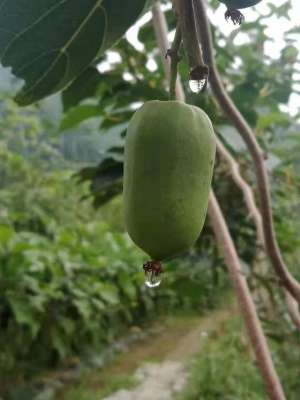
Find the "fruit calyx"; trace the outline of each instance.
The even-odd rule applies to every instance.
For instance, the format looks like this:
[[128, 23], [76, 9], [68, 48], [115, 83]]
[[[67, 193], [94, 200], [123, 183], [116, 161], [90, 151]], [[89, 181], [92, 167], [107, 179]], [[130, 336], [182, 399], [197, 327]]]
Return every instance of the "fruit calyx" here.
[[154, 260], [150, 261], [148, 261], [143, 264], [143, 268], [145, 275], [152, 284], [155, 284], [156, 282], [162, 280], [158, 277], [163, 273], [163, 269], [161, 263], [161, 262]]
[[229, 7], [225, 13], [225, 18], [226, 20], [231, 19], [234, 25], [241, 25], [245, 18], [244, 16], [239, 10], [235, 9], [230, 9]]

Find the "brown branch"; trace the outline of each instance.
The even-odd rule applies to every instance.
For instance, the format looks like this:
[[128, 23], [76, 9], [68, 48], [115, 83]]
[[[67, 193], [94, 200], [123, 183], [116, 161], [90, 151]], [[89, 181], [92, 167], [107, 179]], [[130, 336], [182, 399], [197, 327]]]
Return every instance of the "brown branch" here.
[[[251, 343], [269, 395], [271, 400], [286, 400], [271, 357], [267, 342], [257, 315], [247, 282], [241, 270], [239, 259], [233, 242], [219, 205], [212, 191], [211, 190], [208, 212], [217, 241], [219, 249], [224, 252], [225, 261], [231, 277], [239, 303], [241, 312], [245, 322]], [[155, 13], [153, 13], [154, 27], [161, 21], [166, 26], [165, 18], [157, 2], [155, 5]], [[168, 47], [166, 35], [164, 38], [157, 36], [157, 41], [159, 45], [162, 55], [166, 54]], [[169, 67], [169, 61], [162, 57], [164, 61], [165, 67]], [[178, 96], [178, 99], [184, 101], [185, 97], [182, 89], [182, 96]], [[155, 29], [156, 34], [162, 30]], [[179, 79], [177, 84], [181, 85]]]
[[243, 138], [248, 148], [253, 159], [256, 171], [259, 198], [262, 217], [266, 251], [279, 278], [281, 283], [300, 304], [300, 284], [290, 273], [284, 262], [274, 231], [268, 175], [264, 163], [264, 155], [251, 129], [226, 92], [223, 86], [214, 58], [211, 32], [204, 5], [202, 0], [193, 0], [196, 14], [197, 27], [201, 42], [204, 59], [209, 67], [209, 80], [214, 94], [221, 108], [237, 129]]
[[262, 246], [264, 245], [264, 236], [263, 231], [262, 218], [259, 210], [256, 205], [254, 195], [252, 190], [250, 186], [243, 178], [240, 173], [239, 165], [219, 139], [217, 142], [217, 149], [222, 158], [229, 164], [231, 176], [237, 185], [243, 193], [246, 204], [252, 218], [253, 218], [256, 228], [257, 236], [258, 240], [258, 244]]
[[176, 88], [178, 69], [178, 63], [180, 59], [179, 52], [180, 47], [182, 42], [182, 37], [180, 27], [178, 23], [177, 25], [174, 40], [170, 49], [167, 51], [166, 56], [167, 57], [169, 56], [171, 60], [170, 71], [170, 83], [169, 96], [170, 100], [174, 100], [176, 97]]
[[[161, 53], [161, 58], [164, 69], [165, 75], [169, 83], [170, 80], [170, 67], [169, 60], [167, 60], [165, 56], [167, 53], [169, 48], [169, 44], [167, 36], [168, 34], [168, 30], [166, 20], [163, 13], [161, 11], [160, 7], [159, 2], [155, 2], [152, 7], [153, 21], [154, 29], [157, 40], [158, 45], [160, 49], [164, 49], [164, 53]], [[176, 96], [180, 98], [184, 95], [183, 89], [181, 84], [177, 80], [176, 85]]]
[[[179, 24], [181, 30], [184, 47], [188, 59], [188, 63], [190, 68], [190, 78], [191, 80], [207, 82], [208, 74], [208, 67], [204, 63], [202, 54], [201, 49], [198, 42], [196, 26], [195, 22], [193, 4], [191, 0], [174, 0], [176, 12]], [[206, 84], [203, 85], [206, 87]]]
[[285, 290], [285, 294], [288, 312], [290, 316], [291, 320], [296, 328], [300, 331], [300, 314], [298, 304], [296, 300], [291, 296], [289, 292]]

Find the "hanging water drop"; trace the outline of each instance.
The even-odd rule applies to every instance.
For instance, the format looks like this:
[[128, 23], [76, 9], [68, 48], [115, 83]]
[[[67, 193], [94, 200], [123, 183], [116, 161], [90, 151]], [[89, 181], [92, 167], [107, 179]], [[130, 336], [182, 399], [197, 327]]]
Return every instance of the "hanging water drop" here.
[[145, 263], [144, 262], [143, 268], [145, 275], [145, 285], [150, 288], [154, 288], [159, 286], [162, 280], [162, 275], [161, 277], [162, 271], [162, 267], [160, 262], [156, 261], [149, 261]]
[[192, 79], [189, 81], [189, 85], [190, 89], [192, 92], [197, 94], [201, 92], [206, 85], [207, 81], [206, 79], [196, 80]]
[[150, 288], [154, 288], [159, 286], [161, 283], [162, 279], [161, 274], [158, 274], [154, 271], [146, 271], [145, 274], [145, 285]]

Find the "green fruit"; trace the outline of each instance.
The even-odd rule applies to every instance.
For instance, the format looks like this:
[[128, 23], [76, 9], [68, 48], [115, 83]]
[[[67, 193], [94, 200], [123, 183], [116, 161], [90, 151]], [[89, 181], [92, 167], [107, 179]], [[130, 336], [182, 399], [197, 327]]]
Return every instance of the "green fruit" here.
[[250, 7], [255, 5], [259, 3], [262, 0], [219, 0], [220, 2], [225, 3], [228, 8], [233, 9], [241, 9]]
[[202, 229], [207, 211], [208, 199], [212, 176], [216, 144], [212, 124], [205, 112], [198, 108], [178, 101], [148, 101], [133, 115], [128, 128], [125, 147], [124, 185], [124, 201], [125, 223], [129, 234], [134, 242], [155, 260], [162, 260], [178, 254], [188, 249], [197, 239]]

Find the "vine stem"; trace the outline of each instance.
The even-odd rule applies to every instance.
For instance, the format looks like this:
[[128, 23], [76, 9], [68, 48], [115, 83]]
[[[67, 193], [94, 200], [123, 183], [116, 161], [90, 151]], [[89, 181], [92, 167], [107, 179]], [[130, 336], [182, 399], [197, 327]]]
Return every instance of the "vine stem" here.
[[253, 159], [256, 172], [257, 181], [264, 236], [265, 248], [281, 284], [295, 299], [300, 305], [300, 284], [290, 273], [284, 262], [275, 234], [272, 213], [268, 174], [264, 162], [264, 154], [258, 143], [254, 134], [249, 126], [225, 90], [216, 65], [213, 51], [212, 36], [203, 0], [193, 0], [196, 17], [198, 33], [202, 46], [203, 56], [205, 61], [209, 67], [209, 79], [212, 90], [222, 110], [237, 129], [245, 142]]
[[231, 176], [236, 184], [241, 190], [243, 193], [246, 204], [251, 217], [253, 218], [255, 224], [258, 243], [257, 242], [258, 246], [264, 246], [264, 238], [262, 222], [262, 218], [259, 210], [256, 205], [254, 194], [249, 184], [245, 181], [241, 175], [239, 165], [237, 161], [233, 157], [220, 140], [217, 140], [217, 149], [222, 158], [229, 164]]
[[174, 40], [171, 49], [167, 50], [166, 57], [168, 57], [169, 56], [171, 60], [170, 65], [170, 85], [169, 94], [170, 100], [175, 100], [176, 98], [176, 91], [177, 73], [178, 63], [180, 58], [178, 53], [182, 42], [182, 38], [181, 31], [179, 24], [177, 24]]
[[[212, 190], [209, 197], [209, 203], [208, 212], [214, 233], [216, 237], [219, 249], [224, 255], [225, 262], [229, 271], [231, 278], [239, 304], [242, 316], [243, 316], [250, 340], [252, 346], [268, 393], [271, 400], [284, 400], [286, 399], [272, 360], [266, 339], [261, 326], [251, 295], [247, 282], [241, 270], [239, 258], [225, 220], [217, 200]], [[162, 59], [164, 63], [165, 69], [170, 69], [170, 63], [164, 56], [168, 50], [167, 35], [167, 29], [165, 29], [166, 35], [162, 37], [157, 36], [157, 32], [162, 32], [162, 29], [155, 29], [158, 44], [162, 55]], [[162, 21], [164, 26], [167, 27], [165, 16], [161, 10], [159, 2], [155, 2], [152, 9], [154, 26], [156, 26]], [[181, 89], [182, 96], [178, 96], [178, 100], [185, 101], [184, 93]], [[181, 85], [179, 79], [177, 84]]]
[[197, 34], [194, 16], [193, 4], [191, 0], [175, 0], [175, 7], [176, 13], [178, 17], [178, 23], [180, 27], [182, 33], [182, 37], [184, 45], [184, 48], [187, 54], [188, 62], [191, 69], [192, 69], [198, 66], [203, 66], [204, 63], [201, 51], [197, 37]]
[[208, 75], [208, 68], [203, 59], [202, 53], [197, 36], [196, 24], [195, 23], [193, 3], [191, 0], [174, 0], [174, 4], [176, 13], [178, 17], [178, 22], [182, 35], [184, 47], [187, 57], [190, 70], [189, 71], [189, 76], [190, 80], [204, 83], [203, 87], [205, 88], [207, 83]]
[[[155, 33], [157, 40], [158, 46], [160, 49], [164, 49], [164, 53], [161, 52], [161, 56], [162, 64], [164, 68], [165, 75], [169, 83], [171, 77], [169, 60], [165, 59], [169, 48], [169, 44], [167, 36], [168, 34], [168, 29], [166, 20], [164, 15], [161, 10], [158, 2], [155, 2], [152, 8], [153, 20], [153, 24]], [[175, 85], [176, 98], [183, 98], [184, 94], [182, 86], [175, 77], [176, 87]], [[177, 66], [176, 68], [176, 78], [177, 76]]]

